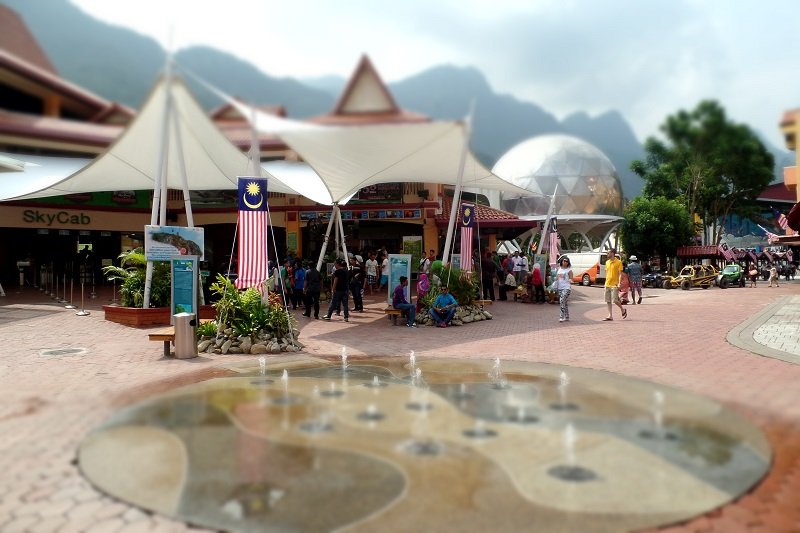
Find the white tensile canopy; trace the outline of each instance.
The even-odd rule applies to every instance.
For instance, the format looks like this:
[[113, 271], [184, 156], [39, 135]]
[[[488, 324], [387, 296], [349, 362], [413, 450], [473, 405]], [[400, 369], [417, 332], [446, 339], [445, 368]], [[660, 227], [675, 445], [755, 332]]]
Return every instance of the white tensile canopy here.
[[[189, 190], [212, 190], [237, 189], [237, 176], [248, 175], [252, 170], [248, 156], [232, 144], [216, 127], [179, 79], [172, 78], [168, 84], [163, 78], [156, 84], [141, 110], [132, 122], [106, 151], [77, 172], [50, 177], [54, 180], [46, 184], [40, 180], [28, 181], [25, 171], [11, 174], [17, 184], [13, 187], [0, 186], [0, 199], [26, 199], [78, 193], [117, 190], [153, 190], [160, 173], [161, 150], [167, 149], [165, 170], [166, 188], [184, 190], [183, 175], [187, 178]], [[276, 180], [272, 180], [269, 187], [270, 192], [298, 194], [295, 190]], [[165, 125], [165, 113], [168, 103], [175, 119]]]
[[306, 162], [276, 161], [267, 163], [262, 166], [272, 176], [285, 183], [289, 183], [307, 197], [319, 203], [331, 205], [345, 203], [361, 188], [380, 183], [401, 182], [415, 182], [457, 185], [463, 156], [463, 187], [498, 190], [530, 196], [530, 192], [497, 176], [480, 163], [467, 148], [469, 131], [463, 121], [437, 121], [422, 123], [380, 124], [340, 126], [321, 126], [280, 118], [251, 108], [224, 95], [258, 131], [277, 135]]

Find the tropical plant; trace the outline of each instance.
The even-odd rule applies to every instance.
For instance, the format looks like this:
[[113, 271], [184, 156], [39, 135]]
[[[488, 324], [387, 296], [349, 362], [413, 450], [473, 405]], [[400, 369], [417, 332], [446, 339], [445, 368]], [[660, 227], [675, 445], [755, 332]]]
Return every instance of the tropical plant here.
[[294, 324], [294, 320], [284, 307], [279, 295], [271, 292], [267, 304], [263, 303], [261, 295], [257, 289], [251, 287], [243, 291], [239, 291], [230, 280], [222, 275], [218, 275], [216, 280], [210, 287], [212, 294], [218, 298], [214, 305], [219, 323], [231, 327], [239, 335], [249, 335], [254, 336], [263, 331], [268, 332], [278, 337], [282, 337], [289, 333]]
[[[121, 281], [120, 291], [121, 305], [128, 307], [143, 307], [145, 287], [147, 260], [140, 247], [120, 254], [117, 258], [121, 266], [109, 265], [101, 269], [108, 280], [116, 280]], [[170, 295], [170, 275], [168, 262], [155, 261], [151, 286], [150, 307], [164, 307], [169, 305]]]
[[[439, 264], [432, 268], [432, 274], [439, 279], [438, 286], [446, 285], [453, 296], [461, 306], [472, 305], [474, 302], [478, 285], [477, 273], [471, 273], [465, 272], [458, 268], [450, 267]], [[435, 294], [433, 287], [434, 283], [430, 292]]]
[[197, 329], [197, 333], [198, 337], [215, 337], [218, 331], [216, 322], [212, 320], [208, 320], [201, 322]]

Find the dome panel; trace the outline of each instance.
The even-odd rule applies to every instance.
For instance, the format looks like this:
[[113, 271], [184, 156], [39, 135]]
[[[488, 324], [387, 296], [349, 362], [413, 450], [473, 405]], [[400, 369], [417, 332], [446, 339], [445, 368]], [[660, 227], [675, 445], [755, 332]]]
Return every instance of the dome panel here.
[[[493, 169], [496, 175], [518, 186], [526, 189], [534, 195], [552, 195], [557, 182], [559, 186], [555, 212], [565, 214], [594, 214], [621, 215], [622, 195], [620, 182], [615, 168], [609, 159], [596, 147], [578, 138], [566, 135], [543, 135], [526, 140], [513, 147], [497, 161]], [[515, 195], [503, 194], [502, 199], [502, 208], [520, 216], [546, 213], [548, 206], [546, 199], [519, 198]]]

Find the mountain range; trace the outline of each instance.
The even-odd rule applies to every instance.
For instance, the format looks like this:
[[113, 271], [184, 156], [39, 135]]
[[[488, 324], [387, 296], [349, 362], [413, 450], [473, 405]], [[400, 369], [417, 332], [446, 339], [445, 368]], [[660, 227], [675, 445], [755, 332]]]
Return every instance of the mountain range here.
[[[460, 119], [467, 114], [471, 102], [475, 102], [471, 145], [474, 152], [489, 168], [512, 146], [530, 137], [550, 133], [564, 133], [582, 138], [598, 147], [611, 159], [617, 169], [626, 199], [637, 196], [643, 188], [643, 181], [629, 170], [630, 161], [644, 157], [643, 147], [622, 114], [613, 110], [595, 117], [582, 112], [575, 113], [560, 121], [538, 105], [493, 90], [483, 74], [477, 69], [445, 65], [435, 67], [388, 86], [400, 107], [427, 115], [435, 119]], [[99, 21], [66, 0], [1, 0], [19, 13], [63, 77], [104, 97], [136, 108], [140, 106], [162, 70], [167, 54], [155, 40], [129, 29]], [[303, 118], [331, 111], [346, 81], [336, 75], [304, 80], [273, 77], [231, 54], [206, 46], [195, 46], [178, 51], [173, 58], [178, 66], [228, 93], [255, 104], [283, 105], [290, 117]], [[187, 81], [201, 105], [210, 109], [222, 102], [188, 75]], [[764, 143], [775, 154], [778, 165], [793, 164], [791, 154]]]

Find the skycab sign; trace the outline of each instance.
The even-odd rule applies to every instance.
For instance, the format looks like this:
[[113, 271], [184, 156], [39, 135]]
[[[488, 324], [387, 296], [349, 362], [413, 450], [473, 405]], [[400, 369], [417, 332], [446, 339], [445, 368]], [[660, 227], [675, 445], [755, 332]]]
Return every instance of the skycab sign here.
[[83, 212], [76, 213], [62, 210], [53, 212], [41, 211], [37, 209], [25, 209], [22, 214], [23, 221], [28, 224], [33, 224], [40, 227], [48, 227], [64, 225], [87, 225], [91, 224], [91, 217]]

